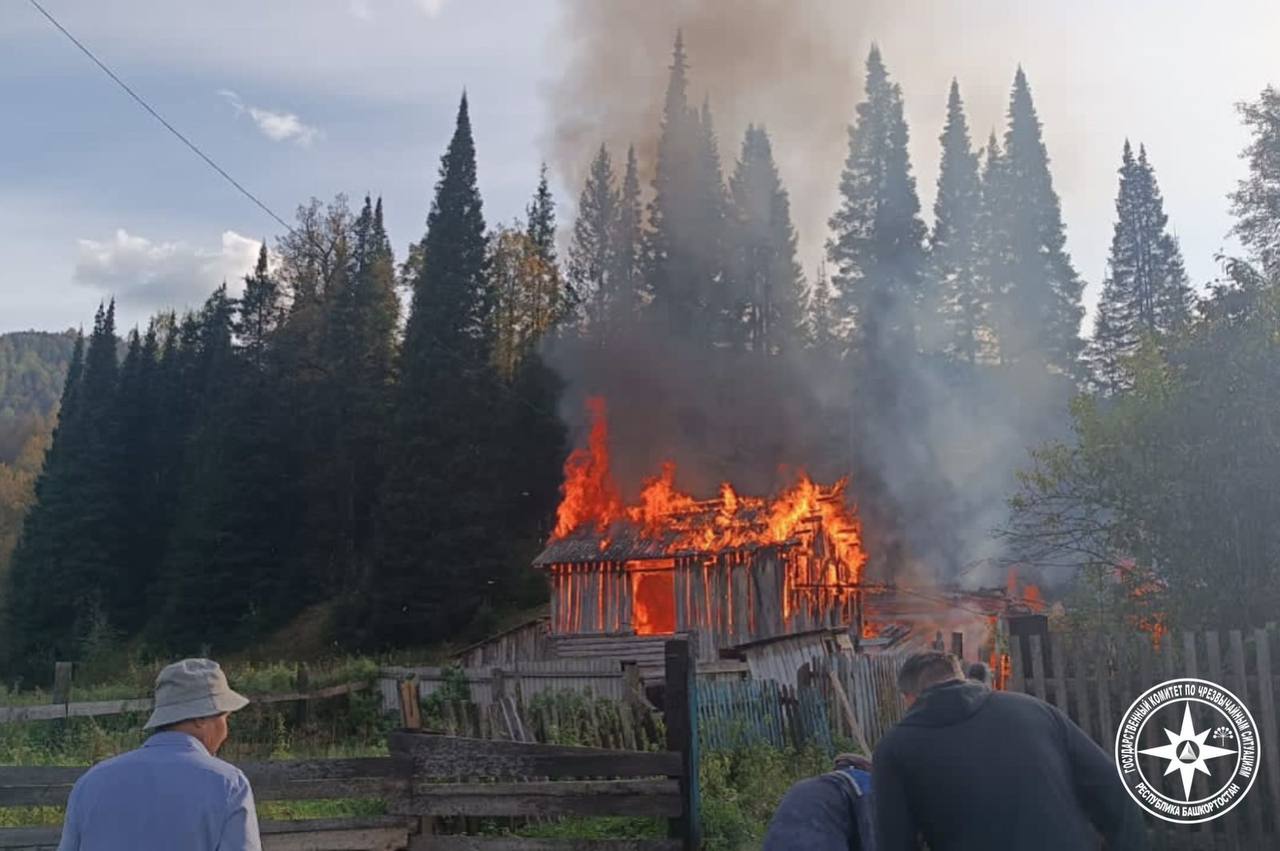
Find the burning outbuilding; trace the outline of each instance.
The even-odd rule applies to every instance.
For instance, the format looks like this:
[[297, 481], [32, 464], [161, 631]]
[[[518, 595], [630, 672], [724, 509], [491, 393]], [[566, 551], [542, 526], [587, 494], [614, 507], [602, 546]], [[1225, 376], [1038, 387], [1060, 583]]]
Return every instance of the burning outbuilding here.
[[615, 635], [652, 636], [681, 633], [696, 636], [701, 657], [713, 658], [720, 649], [771, 637], [827, 627], [861, 628], [861, 571], [866, 561], [857, 514], [847, 503], [845, 481], [824, 487], [799, 473], [793, 485], [774, 498], [744, 497], [726, 482], [715, 499], [699, 500], [676, 489], [674, 464], [665, 464], [660, 474], [647, 481], [636, 503], [625, 505], [610, 475], [604, 400], [589, 402], [593, 420], [588, 445], [569, 458], [557, 528], [534, 566], [547, 572], [551, 585], [551, 628], [553, 635]]

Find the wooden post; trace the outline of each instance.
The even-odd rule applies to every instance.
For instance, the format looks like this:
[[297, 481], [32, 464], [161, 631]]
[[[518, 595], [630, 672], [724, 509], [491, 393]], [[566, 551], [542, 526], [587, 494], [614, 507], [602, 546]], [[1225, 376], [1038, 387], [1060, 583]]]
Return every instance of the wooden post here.
[[667, 737], [667, 750], [682, 753], [682, 773], [680, 787], [683, 804], [683, 814], [669, 823], [669, 836], [682, 840], [682, 848], [686, 851], [694, 851], [701, 846], [701, 835], [696, 674], [696, 664], [691, 645], [687, 639], [676, 639], [665, 642], [665, 688], [664, 715]]
[[[295, 681], [295, 691], [300, 694], [306, 694], [310, 689], [309, 669], [306, 663], [299, 663], [296, 670]], [[305, 726], [309, 718], [309, 708], [308, 701], [304, 699], [297, 702], [295, 713], [295, 724], [299, 727]]]
[[1258, 628], [1254, 633], [1259, 691], [1259, 712], [1255, 717], [1262, 728], [1257, 735], [1261, 761], [1266, 767], [1272, 799], [1267, 805], [1273, 819], [1280, 813], [1280, 747], [1277, 743], [1276, 705], [1272, 679], [1270, 634], [1269, 630]]
[[73, 662], [55, 662], [54, 680], [51, 703], [56, 704], [70, 704], [73, 668]]
[[964, 660], [963, 632], [951, 632], [951, 646], [950, 651], [957, 659]]
[[832, 687], [848, 725], [855, 740], [865, 756], [871, 757], [872, 751], [864, 735], [848, 696], [843, 687], [835, 670], [828, 670], [828, 676]]
[[418, 730], [422, 729], [421, 708], [418, 696], [417, 682], [413, 680], [403, 680], [398, 683], [401, 721], [402, 728], [409, 730]]
[[500, 703], [506, 695], [506, 680], [504, 671], [499, 667], [491, 667], [491, 703]]

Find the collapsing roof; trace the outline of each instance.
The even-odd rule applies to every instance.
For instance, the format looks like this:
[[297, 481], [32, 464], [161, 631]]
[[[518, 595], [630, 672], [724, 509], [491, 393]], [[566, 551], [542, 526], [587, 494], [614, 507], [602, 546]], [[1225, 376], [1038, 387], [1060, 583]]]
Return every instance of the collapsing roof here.
[[799, 542], [799, 536], [780, 542], [767, 541], [769, 515], [763, 506], [739, 505], [728, 511], [723, 500], [716, 499], [697, 503], [687, 509], [666, 515], [663, 523], [643, 525], [628, 519], [614, 521], [602, 530], [593, 525], [582, 526], [565, 537], [551, 540], [533, 563], [536, 568], [552, 564], [613, 562], [693, 556], [705, 553], [729, 551], [748, 552], [767, 546], [788, 546]]

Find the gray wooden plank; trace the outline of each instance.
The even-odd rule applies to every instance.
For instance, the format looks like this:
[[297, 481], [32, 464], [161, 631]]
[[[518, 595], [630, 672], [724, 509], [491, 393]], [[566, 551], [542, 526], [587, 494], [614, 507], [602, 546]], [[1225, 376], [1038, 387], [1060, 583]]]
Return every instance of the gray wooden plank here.
[[517, 837], [490, 837], [451, 835], [440, 835], [422, 839], [420, 847], [432, 851], [680, 851], [682, 846], [680, 840], [668, 839], [638, 839], [634, 840], [618, 839], [541, 839]]
[[398, 815], [500, 817], [563, 816], [593, 816], [606, 815], [648, 817], [679, 817], [683, 807], [678, 780], [611, 780], [508, 783], [458, 783], [416, 784], [411, 799], [392, 803], [390, 808]]
[[1050, 656], [1053, 666], [1054, 703], [1064, 714], [1068, 712], [1069, 706], [1066, 684], [1066, 674], [1067, 660], [1063, 650], [1063, 642], [1061, 633], [1055, 633], [1050, 636]]
[[1270, 633], [1265, 629], [1259, 628], [1255, 630], [1259, 693], [1259, 717], [1255, 715], [1255, 721], [1261, 723], [1260, 745], [1266, 755], [1264, 760], [1271, 793], [1268, 809], [1273, 819], [1278, 820], [1271, 827], [1280, 833], [1280, 747], [1277, 743], [1276, 705], [1273, 690], [1270, 644]]
[[[330, 760], [307, 760], [241, 764], [258, 800], [310, 800], [330, 798], [393, 797], [406, 793], [408, 787], [409, 763], [383, 757]], [[73, 784], [89, 767], [0, 767], [0, 806], [63, 806]]]
[[1035, 696], [1042, 700], [1047, 700], [1045, 665], [1042, 643], [1039, 635], [1030, 635], [1030, 671], [1031, 685]]
[[430, 779], [468, 777], [507, 778], [532, 776], [553, 778], [566, 777], [631, 777], [656, 776], [679, 777], [681, 773], [681, 754], [672, 752], [632, 752], [595, 748], [561, 746], [518, 742], [508, 742], [400, 732], [390, 735], [389, 746], [393, 755], [402, 755], [412, 761], [415, 777]]
[[[1247, 706], [1258, 706], [1251, 699], [1248, 687], [1245, 657], [1243, 646], [1243, 638], [1241, 630], [1231, 630], [1228, 635], [1229, 656], [1232, 669], [1236, 676], [1233, 684], [1238, 698]], [[1243, 810], [1243, 817], [1247, 822], [1246, 837], [1260, 844], [1263, 836], [1261, 799], [1249, 794], [1238, 806]]]
[[[1205, 632], [1206, 657], [1209, 679], [1215, 683], [1225, 685], [1218, 631], [1210, 630]], [[1237, 848], [1239, 841], [1239, 822], [1241, 815], [1237, 806], [1236, 811], [1227, 814], [1219, 820], [1222, 826], [1222, 833], [1221, 837], [1225, 842], [1227, 848]]]
[[1072, 659], [1074, 692], [1077, 710], [1075, 720], [1085, 734], [1096, 741], [1100, 741], [1100, 737], [1093, 736], [1094, 726], [1092, 722], [1088, 689], [1088, 657], [1081, 634], [1077, 633], [1072, 638], [1067, 650]]

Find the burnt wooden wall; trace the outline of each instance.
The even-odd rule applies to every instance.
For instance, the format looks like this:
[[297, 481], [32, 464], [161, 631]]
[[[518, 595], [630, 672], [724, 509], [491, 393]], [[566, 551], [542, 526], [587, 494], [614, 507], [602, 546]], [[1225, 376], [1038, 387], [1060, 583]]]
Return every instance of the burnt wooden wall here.
[[[697, 636], [699, 658], [714, 659], [718, 649], [767, 638], [830, 627], [860, 623], [859, 602], [849, 576], [839, 576], [835, 587], [823, 586], [830, 578], [822, 558], [824, 539], [819, 535], [811, 556], [797, 548], [767, 547], [745, 552], [722, 553], [716, 556], [694, 555], [677, 558], [674, 563], [675, 632]], [[622, 561], [552, 564], [547, 568], [551, 585], [551, 631], [553, 635], [629, 634], [632, 630], [632, 574]]]

